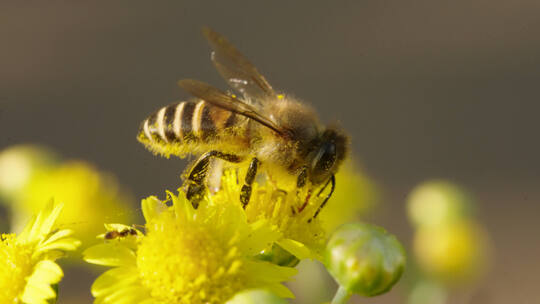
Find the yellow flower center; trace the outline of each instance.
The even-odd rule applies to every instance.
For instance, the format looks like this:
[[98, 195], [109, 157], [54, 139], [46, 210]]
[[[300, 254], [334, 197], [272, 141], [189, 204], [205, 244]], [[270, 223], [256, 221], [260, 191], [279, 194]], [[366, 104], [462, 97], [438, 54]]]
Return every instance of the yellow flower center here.
[[14, 234], [2, 234], [0, 238], [0, 303], [21, 303], [19, 298], [22, 294], [26, 285], [26, 278], [33, 272], [33, 264], [31, 256], [33, 251], [31, 246], [17, 243]]
[[195, 221], [181, 222], [169, 214], [163, 214], [155, 222], [148, 225], [148, 232], [139, 245], [137, 253], [137, 264], [143, 285], [149, 289], [153, 298], [159, 299], [163, 303], [222, 303], [244, 287], [247, 283], [242, 273], [239, 253], [236, 247], [228, 245], [225, 240], [221, 240], [215, 236], [221, 233], [210, 224]]

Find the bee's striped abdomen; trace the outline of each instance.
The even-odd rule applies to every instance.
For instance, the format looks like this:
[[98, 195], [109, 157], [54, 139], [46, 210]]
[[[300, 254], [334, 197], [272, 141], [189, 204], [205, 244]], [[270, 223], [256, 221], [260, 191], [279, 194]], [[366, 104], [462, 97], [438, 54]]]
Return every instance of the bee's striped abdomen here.
[[206, 142], [218, 139], [220, 134], [224, 132], [227, 128], [234, 126], [237, 121], [236, 114], [207, 103], [202, 100], [197, 101], [188, 101], [171, 104], [162, 108], [148, 117], [143, 123], [141, 127], [140, 135], [153, 143], [162, 144], [180, 144], [194, 142]]

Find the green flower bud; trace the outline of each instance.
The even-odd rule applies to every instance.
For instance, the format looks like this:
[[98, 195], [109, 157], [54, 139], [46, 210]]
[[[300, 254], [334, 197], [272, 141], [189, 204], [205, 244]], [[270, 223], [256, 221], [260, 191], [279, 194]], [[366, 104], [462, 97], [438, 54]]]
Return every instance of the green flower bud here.
[[468, 194], [454, 184], [443, 181], [428, 181], [416, 187], [409, 196], [408, 201], [408, 216], [415, 226], [431, 227], [448, 224], [466, 217], [470, 214], [471, 199]]
[[286, 304], [287, 302], [283, 299], [268, 291], [264, 290], [259, 290], [256, 289], [252, 290], [248, 290], [237, 294], [230, 300], [225, 303], [227, 304]]
[[328, 242], [324, 258], [327, 269], [340, 285], [350, 292], [370, 297], [378, 295], [389, 291], [402, 275], [405, 264], [405, 251], [397, 239], [380, 227], [362, 223], [350, 223], [342, 226], [335, 231]]

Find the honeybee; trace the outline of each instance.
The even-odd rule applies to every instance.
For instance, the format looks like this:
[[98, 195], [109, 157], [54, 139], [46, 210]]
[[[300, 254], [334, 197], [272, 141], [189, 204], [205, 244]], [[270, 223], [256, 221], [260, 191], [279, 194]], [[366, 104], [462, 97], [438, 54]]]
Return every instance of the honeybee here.
[[185, 174], [184, 188], [187, 197], [196, 209], [206, 189], [205, 183], [209, 170], [209, 164], [212, 159], [220, 159], [230, 163], [249, 162], [240, 195], [240, 201], [245, 209], [251, 196], [252, 184], [261, 165], [269, 175], [281, 173], [292, 178], [299, 190], [309, 184], [312, 189], [322, 186], [318, 195], [331, 184], [331, 189], [312, 217], [315, 218], [333, 193], [335, 186], [335, 173], [348, 152], [348, 137], [339, 128], [332, 126], [323, 126], [312, 109], [292, 96], [276, 92], [265, 78], [258, 72], [257, 68], [228, 41], [221, 35], [208, 28], [204, 28], [203, 33], [213, 50], [211, 60], [219, 73], [239, 95], [224, 92], [203, 82], [191, 79], [181, 80], [177, 84], [197, 99], [174, 103], [164, 107], [149, 116], [141, 125], [137, 138], [152, 152], [166, 156], [176, 155], [182, 158], [189, 154], [200, 156]]

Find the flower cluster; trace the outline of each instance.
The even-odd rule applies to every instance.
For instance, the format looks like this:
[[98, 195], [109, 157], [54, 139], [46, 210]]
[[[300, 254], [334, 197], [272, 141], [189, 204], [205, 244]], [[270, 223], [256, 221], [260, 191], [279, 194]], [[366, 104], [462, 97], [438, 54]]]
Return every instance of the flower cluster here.
[[[84, 260], [89, 263], [111, 267], [96, 279], [91, 288], [96, 303], [163, 303], [167, 304], [260, 303], [280, 303], [295, 296], [284, 284], [297, 273], [296, 265], [305, 258], [322, 261], [341, 286], [337, 303], [343, 303], [353, 293], [371, 296], [389, 290], [401, 275], [404, 257], [396, 240], [369, 225], [336, 228], [370, 206], [375, 198], [373, 185], [348, 161], [337, 177], [339, 185], [330, 202], [319, 212], [330, 190], [324, 187], [314, 188], [310, 185], [298, 189], [286, 177], [270, 179], [262, 169], [253, 185], [249, 203], [244, 207], [239, 200], [247, 168], [241, 164], [225, 168], [218, 178], [218, 187], [208, 189], [195, 209], [181, 188], [177, 193], [167, 192], [164, 201], [152, 196], [142, 200], [141, 208], [145, 221], [144, 225], [128, 225], [135, 213], [128, 209], [129, 197], [117, 187], [114, 178], [81, 161], [63, 161], [52, 152], [41, 147], [28, 145], [12, 147], [0, 152], [0, 198], [11, 210], [11, 231], [23, 230], [22, 234], [2, 234], [0, 238], [0, 303], [49, 303], [57, 299], [57, 286], [64, 273], [54, 260], [82, 244], [72, 234], [85, 243]], [[362, 260], [361, 266], [345, 266], [358, 257]], [[48, 197], [66, 204], [42, 204]], [[77, 231], [52, 228], [53, 224], [72, 227]], [[28, 225], [24, 225], [31, 215], [37, 214]], [[384, 280], [374, 277], [377, 272]], [[99, 227], [105, 222], [105, 231]], [[343, 235], [343, 229], [351, 230]], [[67, 261], [79, 261], [73, 257]]]
[[[120, 224], [106, 224], [107, 233], [100, 235], [104, 243], [88, 248], [84, 253], [84, 259], [89, 263], [113, 267], [98, 278], [92, 286], [92, 293], [99, 303], [172, 303], [192, 304], [205, 303], [224, 303], [230, 299], [234, 303], [260, 297], [267, 298], [257, 293], [235, 298], [238, 293], [253, 289], [268, 290], [279, 297], [293, 297], [292, 293], [282, 284], [296, 274], [295, 266], [299, 260], [307, 258], [322, 260], [327, 240], [327, 233], [319, 218], [313, 218], [324, 197], [315, 195], [306, 201], [307, 191], [282, 191], [274, 183], [259, 181], [254, 183], [250, 202], [244, 210], [238, 200], [241, 187], [238, 170], [225, 170], [222, 176], [219, 190], [204, 196], [196, 210], [186, 198], [183, 190], [176, 194], [168, 192], [166, 200], [162, 201], [155, 197], [150, 197], [142, 201], [142, 210], [146, 223], [142, 226], [128, 226]], [[395, 260], [388, 271], [395, 271], [388, 280], [379, 283], [373, 293], [379, 293], [390, 288], [400, 276], [404, 261], [403, 255], [399, 249], [397, 255], [387, 254], [394, 251], [385, 244], [370, 250], [376, 255], [379, 249], [384, 251], [372, 269], [379, 269], [387, 256]], [[397, 246], [397, 241], [393, 240], [389, 246]], [[360, 275], [365, 281], [373, 278]], [[361, 235], [369, 235], [373, 231], [367, 231]], [[339, 257], [334, 263], [341, 263]]]

